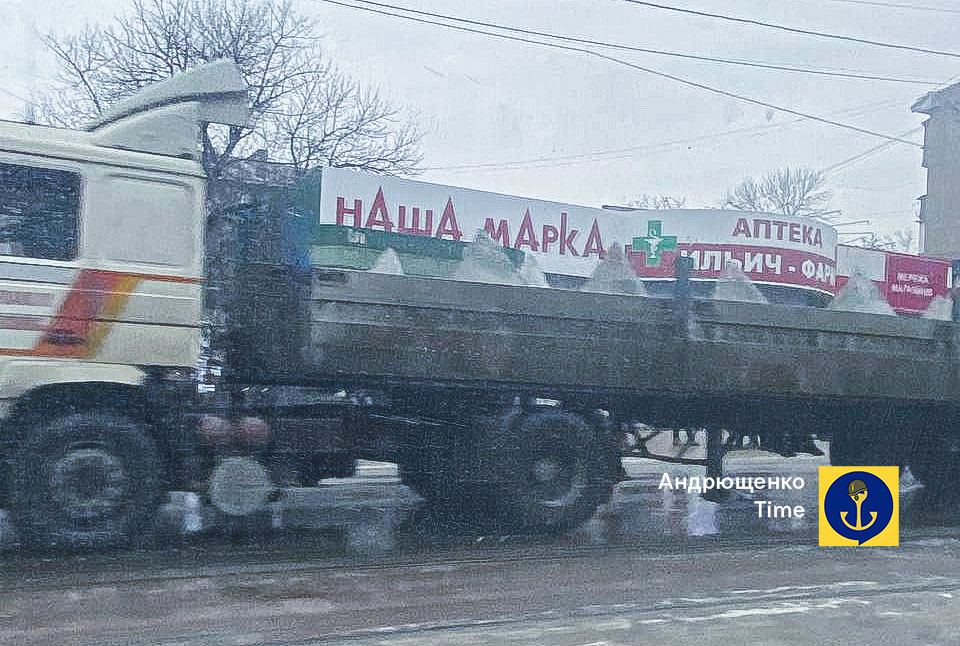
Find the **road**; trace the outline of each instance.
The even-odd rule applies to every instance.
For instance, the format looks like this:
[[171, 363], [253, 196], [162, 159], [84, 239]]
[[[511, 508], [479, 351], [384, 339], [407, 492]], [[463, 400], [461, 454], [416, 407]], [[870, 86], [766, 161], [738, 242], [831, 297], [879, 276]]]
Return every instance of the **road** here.
[[[100, 556], [6, 555], [0, 578], [0, 644], [179, 644], [184, 646], [258, 644], [545, 644], [563, 646], [635, 644], [713, 644], [810, 645], [859, 643], [945, 645], [959, 644], [960, 532], [952, 527], [920, 526], [912, 492], [906, 491], [903, 539], [901, 548], [816, 548], [815, 459], [783, 460], [748, 454], [729, 457], [729, 473], [799, 475], [809, 482], [803, 489], [777, 492], [779, 499], [810, 507], [803, 520], [759, 520], [750, 495], [736, 496], [718, 506], [682, 492], [658, 489], [664, 466], [640, 460], [627, 460], [631, 480], [620, 485], [610, 508], [578, 532], [561, 538], [451, 536], [428, 545], [418, 541], [423, 528], [404, 528], [392, 553], [356, 555], [320, 542], [246, 543], [232, 550], [214, 540], [157, 551]], [[399, 487], [386, 467], [365, 468], [366, 487], [377, 481], [387, 491]], [[671, 474], [700, 473], [694, 467], [670, 467]]]

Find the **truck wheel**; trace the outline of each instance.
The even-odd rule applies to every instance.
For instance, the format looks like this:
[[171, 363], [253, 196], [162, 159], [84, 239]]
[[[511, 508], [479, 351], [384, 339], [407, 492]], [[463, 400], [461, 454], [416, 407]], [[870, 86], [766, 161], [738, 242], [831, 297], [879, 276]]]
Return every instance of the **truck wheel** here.
[[851, 430], [836, 432], [829, 441], [829, 456], [831, 465], [836, 466], [850, 466], [854, 465], [867, 464], [867, 456], [863, 454], [864, 449], [863, 445], [858, 441], [861, 435]]
[[829, 455], [831, 465], [836, 466], [878, 465], [895, 464], [892, 454], [890, 433], [884, 432], [879, 424], [873, 425], [863, 422], [858, 423], [848, 423], [831, 437], [829, 445]]
[[452, 500], [464, 474], [462, 467], [463, 455], [458, 456], [454, 448], [453, 433], [447, 429], [428, 429], [419, 434], [411, 434], [404, 438], [397, 461], [398, 472], [402, 483], [412, 489], [435, 507], [447, 507]]
[[921, 462], [926, 460], [925, 455], [916, 452], [915, 448], [922, 435], [920, 429], [916, 428], [915, 420], [896, 417], [896, 412], [880, 410], [873, 413], [861, 412], [857, 418], [845, 420], [831, 438], [829, 447], [830, 463], [835, 466], [884, 466], [897, 465], [902, 468], [909, 465], [914, 476], [922, 480], [918, 471], [923, 469]]
[[13, 508], [18, 528], [33, 544], [46, 547], [99, 548], [124, 544], [131, 540], [154, 513], [161, 494], [156, 450], [142, 423], [116, 412], [85, 412], [66, 415], [27, 431], [25, 440], [17, 454], [13, 491]]
[[910, 461], [911, 473], [926, 488], [926, 496], [931, 506], [953, 506], [960, 498], [960, 492], [956, 486], [957, 478], [960, 473], [960, 441], [950, 437], [942, 437], [935, 441], [929, 441], [917, 449]]
[[561, 532], [576, 527], [590, 518], [598, 506], [608, 501], [619, 474], [619, 456], [613, 436], [580, 415], [562, 410], [551, 409], [519, 412], [505, 416], [481, 442], [481, 464], [488, 465], [489, 481], [485, 498], [503, 529], [514, 531], [538, 531]]

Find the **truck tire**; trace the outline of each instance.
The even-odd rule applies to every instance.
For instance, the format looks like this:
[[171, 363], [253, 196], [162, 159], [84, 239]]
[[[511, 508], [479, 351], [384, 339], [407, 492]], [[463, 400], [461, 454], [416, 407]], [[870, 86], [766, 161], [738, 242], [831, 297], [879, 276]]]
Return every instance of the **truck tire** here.
[[614, 435], [581, 415], [557, 409], [538, 409], [508, 414], [485, 435], [480, 444], [480, 461], [486, 474], [484, 498], [487, 508], [502, 530], [525, 532], [562, 532], [576, 527], [589, 519], [600, 505], [608, 502], [620, 474], [620, 463]]
[[911, 457], [910, 466], [912, 475], [924, 486], [928, 506], [934, 511], [943, 511], [937, 507], [953, 507], [960, 498], [960, 491], [957, 487], [957, 479], [960, 474], [960, 441], [953, 437], [941, 437], [923, 439], [927, 440], [920, 445]]
[[862, 434], [853, 429], [836, 432], [831, 438], [829, 444], [829, 455], [831, 466], [848, 466], [872, 464], [872, 456], [862, 442]]
[[12, 497], [14, 514], [18, 529], [29, 542], [39, 547], [60, 547], [69, 549], [102, 548], [126, 544], [136, 537], [154, 513], [160, 500], [161, 490], [156, 450], [143, 424], [120, 413], [109, 411], [94, 411], [68, 414], [25, 430], [25, 438], [16, 456]]
[[397, 462], [398, 471], [402, 484], [409, 487], [426, 500], [431, 507], [438, 511], [455, 510], [460, 497], [457, 493], [463, 484], [465, 454], [457, 452], [454, 432], [447, 429], [430, 428], [418, 433], [412, 433], [403, 439]]
[[830, 439], [829, 448], [830, 463], [834, 466], [857, 466], [892, 465], [898, 463], [894, 446], [894, 434], [887, 430], [882, 420], [875, 419], [864, 413], [859, 419], [851, 419], [841, 422], [842, 428], [838, 429]]

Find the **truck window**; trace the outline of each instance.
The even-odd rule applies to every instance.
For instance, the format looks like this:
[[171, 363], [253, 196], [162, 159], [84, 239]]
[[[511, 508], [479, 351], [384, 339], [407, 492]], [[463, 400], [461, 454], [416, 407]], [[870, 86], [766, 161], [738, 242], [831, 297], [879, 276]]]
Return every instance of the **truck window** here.
[[80, 175], [74, 172], [56, 169], [5, 163], [0, 163], [0, 254], [52, 260], [71, 260], [77, 256], [77, 236], [80, 199]]

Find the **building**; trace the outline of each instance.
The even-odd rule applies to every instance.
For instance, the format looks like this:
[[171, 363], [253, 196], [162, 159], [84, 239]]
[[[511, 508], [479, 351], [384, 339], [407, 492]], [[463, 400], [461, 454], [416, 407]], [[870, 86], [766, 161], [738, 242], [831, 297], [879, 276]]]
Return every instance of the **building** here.
[[[301, 243], [283, 249], [309, 248], [309, 260], [316, 265], [370, 270], [387, 249], [392, 249], [403, 272], [415, 275], [450, 276], [477, 232], [487, 232], [517, 269], [531, 258], [550, 286], [576, 290], [589, 280], [606, 249], [620, 245], [630, 266], [652, 296], [668, 296], [673, 290], [674, 260], [679, 254], [693, 259], [692, 290], [695, 297], [710, 298], [726, 262], [734, 261], [771, 303], [825, 307], [850, 276], [859, 273], [877, 285], [878, 293], [898, 314], [921, 315], [935, 298], [946, 296], [951, 274], [948, 260], [836, 244], [837, 233], [829, 224], [810, 218], [714, 209], [676, 209], [654, 210], [585, 207], [333, 168], [308, 177], [286, 165], [252, 159], [232, 164], [219, 186], [222, 202], [244, 205], [222, 224], [240, 227], [250, 216], [289, 211], [268, 199], [260, 209], [252, 204], [277, 191], [284, 195], [302, 179], [310, 190], [295, 190], [294, 211], [314, 214], [295, 228], [265, 227], [256, 238], [256, 246], [266, 248], [296, 237]], [[227, 251], [210, 249], [210, 258], [231, 257]], [[287, 255], [287, 251], [274, 251], [267, 255]]]
[[854, 273], [862, 274], [876, 286], [878, 295], [886, 301], [896, 313], [903, 315], [923, 315], [937, 297], [948, 297], [952, 274], [951, 262], [944, 260], [905, 253], [851, 246], [837, 245], [837, 288], [841, 288]]
[[[338, 169], [324, 169], [320, 180], [318, 234], [312, 253], [315, 261], [333, 265], [372, 256], [364, 246], [385, 244], [384, 235], [393, 236], [393, 246], [405, 235], [422, 243], [403, 242], [405, 248], [417, 247], [445, 257], [453, 251], [446, 242], [468, 243], [479, 230], [505, 249], [530, 256], [551, 286], [574, 289], [588, 282], [606, 251], [616, 246], [623, 250], [626, 260], [651, 294], [664, 295], [671, 293], [676, 256], [693, 258], [693, 295], [709, 297], [727, 262], [737, 264], [771, 302], [799, 305], [825, 305], [835, 293], [837, 232], [828, 224], [809, 218], [713, 209], [627, 210], [581, 206]], [[338, 227], [354, 230], [353, 236], [335, 232]], [[362, 231], [377, 232], [370, 237]]]
[[921, 197], [920, 220], [920, 254], [944, 258], [960, 258], [960, 82], [941, 90], [929, 93], [914, 103], [912, 111], [930, 116], [924, 123], [924, 142], [923, 165], [927, 170], [927, 192]]

